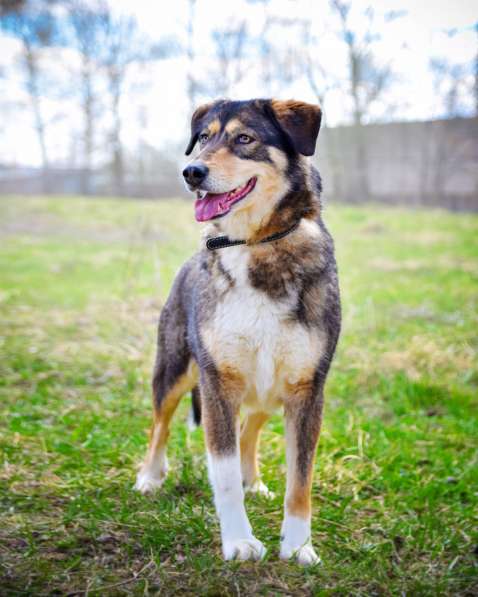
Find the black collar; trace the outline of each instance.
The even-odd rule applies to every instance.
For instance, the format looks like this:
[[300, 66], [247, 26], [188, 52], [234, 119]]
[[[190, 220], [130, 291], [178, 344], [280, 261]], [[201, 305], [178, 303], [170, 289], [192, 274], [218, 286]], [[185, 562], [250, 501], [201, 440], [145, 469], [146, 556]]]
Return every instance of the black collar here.
[[250, 243], [245, 240], [230, 240], [228, 236], [223, 236], [208, 238], [206, 242], [206, 247], [211, 251], [233, 246], [242, 245], [262, 244], [278, 240], [286, 236], [295, 230], [300, 225], [300, 220], [291, 227], [286, 230], [269, 236], [255, 243]]

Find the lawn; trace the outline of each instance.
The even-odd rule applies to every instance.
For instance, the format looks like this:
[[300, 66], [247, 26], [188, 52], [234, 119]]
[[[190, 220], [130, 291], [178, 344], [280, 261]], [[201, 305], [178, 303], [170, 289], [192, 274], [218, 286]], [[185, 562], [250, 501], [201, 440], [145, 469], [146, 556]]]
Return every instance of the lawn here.
[[341, 281], [344, 316], [343, 332], [326, 390], [326, 407], [313, 488], [313, 540], [324, 562], [308, 570], [277, 559], [285, 477], [284, 451], [281, 416], [273, 417], [264, 432], [261, 453], [263, 477], [276, 499], [247, 497], [247, 507], [256, 535], [269, 548], [265, 562], [223, 563], [220, 554], [219, 534], [206, 472], [202, 429], [190, 432], [185, 425], [190, 402], [186, 397], [175, 420], [169, 446], [171, 473], [161, 492], [148, 498], [132, 491], [136, 467], [145, 452], [150, 416], [150, 379], [158, 314], [178, 267], [200, 244], [191, 204], [182, 200], [154, 201], [1, 198], [0, 207], [0, 594], [5, 595], [410, 595], [470, 595], [478, 593], [478, 217], [435, 210], [410, 211], [396, 208], [327, 206], [324, 217], [335, 238]]

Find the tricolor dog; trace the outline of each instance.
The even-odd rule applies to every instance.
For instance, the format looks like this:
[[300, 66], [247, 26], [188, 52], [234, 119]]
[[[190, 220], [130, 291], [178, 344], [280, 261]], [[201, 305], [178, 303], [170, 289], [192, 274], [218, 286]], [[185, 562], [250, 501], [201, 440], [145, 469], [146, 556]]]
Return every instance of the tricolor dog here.
[[244, 505], [244, 492], [248, 490], [269, 494], [259, 475], [257, 453], [260, 430], [272, 412], [283, 408], [285, 420], [287, 480], [279, 557], [308, 565], [320, 561], [311, 543], [311, 489], [315, 454], [321, 423], [325, 382], [340, 331], [340, 299], [333, 242], [321, 218], [321, 178], [309, 159], [314, 153], [322, 115], [318, 106], [300, 101], [258, 100], [244, 101], [220, 100], [200, 107], [193, 113], [187, 156], [198, 143], [199, 152], [182, 172], [188, 188], [196, 193], [195, 219], [206, 224], [202, 249], [180, 269], [160, 317], [157, 352], [153, 381], [154, 420], [148, 452], [137, 478], [136, 488], [144, 494], [161, 486], [167, 471], [166, 444], [171, 418], [182, 396], [191, 390], [197, 412], [200, 404], [205, 433], [209, 471], [221, 533], [224, 559], [261, 559], [267, 550], [253, 532]]

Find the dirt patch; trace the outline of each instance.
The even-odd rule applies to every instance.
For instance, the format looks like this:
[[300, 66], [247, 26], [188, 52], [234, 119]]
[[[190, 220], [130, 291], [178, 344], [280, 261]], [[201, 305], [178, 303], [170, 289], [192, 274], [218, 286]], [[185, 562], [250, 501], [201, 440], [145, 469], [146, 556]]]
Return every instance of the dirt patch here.
[[375, 269], [387, 272], [409, 271], [414, 272], [424, 270], [437, 269], [460, 271], [478, 276], [478, 262], [472, 260], [454, 259], [446, 257], [436, 258], [432, 260], [418, 259], [396, 259], [384, 257], [378, 257], [371, 260], [370, 264]]
[[25, 236], [35, 238], [53, 237], [72, 240], [88, 240], [97, 242], [138, 243], [157, 241], [163, 241], [167, 235], [161, 230], [154, 229], [149, 225], [139, 224], [136, 229], [107, 226], [87, 226], [68, 222], [62, 217], [49, 213], [24, 213], [14, 219], [6, 218], [0, 220], [0, 239]]
[[434, 340], [419, 336], [414, 336], [407, 349], [399, 351], [388, 351], [383, 353], [380, 365], [392, 371], [403, 371], [410, 379], [415, 380], [419, 379], [424, 371], [431, 376], [438, 370], [451, 370], [457, 372], [472, 371], [475, 364], [475, 354], [471, 347], [467, 346], [458, 347], [454, 346], [441, 347]]

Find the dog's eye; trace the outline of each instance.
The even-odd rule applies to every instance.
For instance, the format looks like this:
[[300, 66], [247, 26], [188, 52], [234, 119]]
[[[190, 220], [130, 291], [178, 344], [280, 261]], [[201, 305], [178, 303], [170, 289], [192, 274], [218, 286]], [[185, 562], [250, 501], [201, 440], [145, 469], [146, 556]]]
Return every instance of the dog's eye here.
[[199, 142], [201, 145], [205, 144], [208, 140], [209, 139], [209, 135], [206, 133], [202, 133], [199, 137]]
[[245, 134], [241, 134], [236, 138], [236, 142], [240, 144], [248, 144], [255, 140], [250, 136]]

